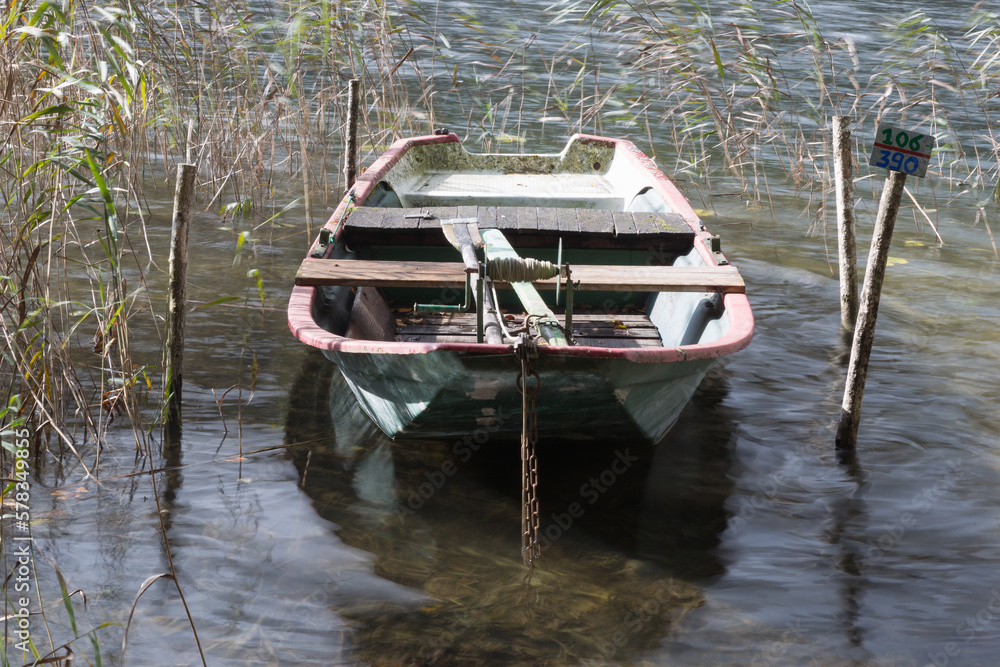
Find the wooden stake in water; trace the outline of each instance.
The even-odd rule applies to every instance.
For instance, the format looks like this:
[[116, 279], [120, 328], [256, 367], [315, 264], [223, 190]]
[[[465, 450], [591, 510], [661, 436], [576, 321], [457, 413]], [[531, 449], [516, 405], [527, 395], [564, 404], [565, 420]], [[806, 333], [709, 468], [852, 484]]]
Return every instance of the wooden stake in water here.
[[838, 233], [841, 321], [842, 330], [848, 333], [854, 332], [858, 313], [857, 267], [853, 196], [854, 192], [850, 121], [850, 117], [838, 116], [833, 120], [833, 145]]
[[347, 138], [345, 152], [345, 178], [348, 189], [352, 188], [356, 180], [358, 167], [358, 116], [360, 89], [360, 83], [358, 79], [350, 79], [348, 91], [349, 100], [347, 122]]
[[873, 344], [878, 309], [892, 235], [906, 181], [906, 173], [890, 171], [882, 194], [862, 290], [848, 373], [836, 443], [838, 449], [853, 450], [856, 446], [861, 407], [871, 351]]
[[853, 451], [856, 446], [861, 406], [873, 342], [877, 316], [892, 234], [907, 176], [924, 177], [930, 160], [935, 140], [933, 136], [922, 133], [918, 130], [904, 130], [888, 125], [878, 125], [869, 160], [871, 166], [890, 170], [881, 199], [862, 289], [839, 425], [836, 437], [836, 447], [842, 451]]
[[196, 169], [194, 164], [180, 164], [178, 168], [175, 191], [169, 262], [168, 320], [166, 347], [167, 351], [166, 394], [167, 405], [166, 430], [168, 439], [177, 440], [181, 432], [181, 407], [184, 340], [186, 320], [186, 281], [188, 234], [191, 203], [193, 197]]
[[195, 162], [194, 154], [195, 122], [192, 118], [188, 122], [186, 152], [186, 162], [193, 165]]

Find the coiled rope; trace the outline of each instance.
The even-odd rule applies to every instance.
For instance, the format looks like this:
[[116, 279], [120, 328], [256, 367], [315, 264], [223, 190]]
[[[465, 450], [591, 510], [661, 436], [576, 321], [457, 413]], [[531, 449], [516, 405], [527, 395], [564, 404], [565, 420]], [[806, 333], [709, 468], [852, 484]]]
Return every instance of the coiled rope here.
[[511, 283], [518, 282], [531, 282], [553, 278], [560, 274], [560, 270], [558, 266], [550, 262], [531, 258], [509, 257], [503, 257], [489, 260], [486, 266], [486, 274], [494, 280]]

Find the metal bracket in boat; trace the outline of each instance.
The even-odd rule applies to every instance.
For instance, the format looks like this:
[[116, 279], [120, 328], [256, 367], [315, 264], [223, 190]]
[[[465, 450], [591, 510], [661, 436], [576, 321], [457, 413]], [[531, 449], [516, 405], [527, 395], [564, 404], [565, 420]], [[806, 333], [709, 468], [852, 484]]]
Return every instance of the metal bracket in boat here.
[[321, 228], [319, 232], [319, 238], [316, 246], [310, 256], [314, 258], [321, 258], [325, 255], [330, 244], [332, 235], [330, 230], [326, 228]]
[[709, 248], [713, 255], [718, 265], [728, 265], [729, 261], [723, 256], [721, 249], [721, 239], [719, 235], [712, 235], [708, 238], [709, 244]]
[[[472, 275], [481, 273], [475, 248], [482, 245], [482, 241], [478, 237], [478, 232], [472, 233], [478, 221], [476, 218], [454, 218], [440, 221], [442, 230], [449, 243], [461, 252], [465, 263], [465, 285], [463, 305], [427, 304], [414, 304], [413, 313], [469, 313], [473, 304], [472, 281]], [[434, 215], [427, 213], [405, 215], [404, 217], [428, 220], [437, 219]]]
[[413, 314], [458, 313], [466, 313], [470, 312], [472, 304], [472, 291], [471, 278], [477, 271], [473, 269], [466, 269], [464, 299], [462, 305], [452, 304], [424, 304], [414, 303], [413, 310]]
[[[476, 284], [477, 293], [476, 297], [477, 327], [477, 343], [481, 344], [488, 341], [492, 344], [502, 344], [505, 330], [500, 323], [502, 317], [498, 309], [498, 305], [491, 296], [486, 286], [487, 281], [485, 264], [481, 262], [477, 264], [478, 277]], [[468, 270], [466, 275], [471, 275]]]
[[343, 225], [350, 212], [357, 204], [353, 186], [348, 192], [345, 198], [347, 199], [348, 205], [344, 207], [340, 217], [334, 227], [333, 231], [325, 227], [320, 228], [318, 242], [314, 250], [310, 253], [310, 257], [315, 258], [321, 258], [325, 256], [330, 247], [336, 245], [335, 235]]
[[519, 359], [533, 360], [538, 359], [538, 342], [536, 338], [530, 335], [528, 331], [522, 330], [510, 345], [509, 348], [515, 355]]

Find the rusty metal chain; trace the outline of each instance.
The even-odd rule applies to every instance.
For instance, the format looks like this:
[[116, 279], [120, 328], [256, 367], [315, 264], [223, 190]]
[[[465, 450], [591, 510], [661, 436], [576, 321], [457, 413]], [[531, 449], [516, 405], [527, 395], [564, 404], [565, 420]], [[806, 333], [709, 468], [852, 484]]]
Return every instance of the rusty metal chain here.
[[[522, 396], [522, 423], [521, 446], [522, 476], [522, 556], [524, 564], [530, 567], [540, 555], [540, 546], [538, 540], [540, 517], [537, 489], [538, 483], [538, 473], [536, 447], [538, 438], [537, 425], [536, 399], [541, 385], [540, 375], [530, 367], [531, 349], [535, 342], [526, 334], [522, 334], [515, 349], [520, 362], [521, 368], [516, 381], [517, 388]], [[528, 378], [534, 379], [534, 386], [530, 386]]]

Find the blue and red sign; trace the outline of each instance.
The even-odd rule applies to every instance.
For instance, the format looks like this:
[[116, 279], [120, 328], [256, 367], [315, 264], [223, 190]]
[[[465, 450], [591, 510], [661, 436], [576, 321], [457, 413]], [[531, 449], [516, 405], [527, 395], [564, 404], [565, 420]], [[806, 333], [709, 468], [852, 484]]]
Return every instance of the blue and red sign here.
[[922, 134], [917, 131], [905, 131], [889, 126], [879, 126], [869, 161], [870, 166], [896, 171], [923, 178], [929, 163], [935, 140], [933, 135]]

